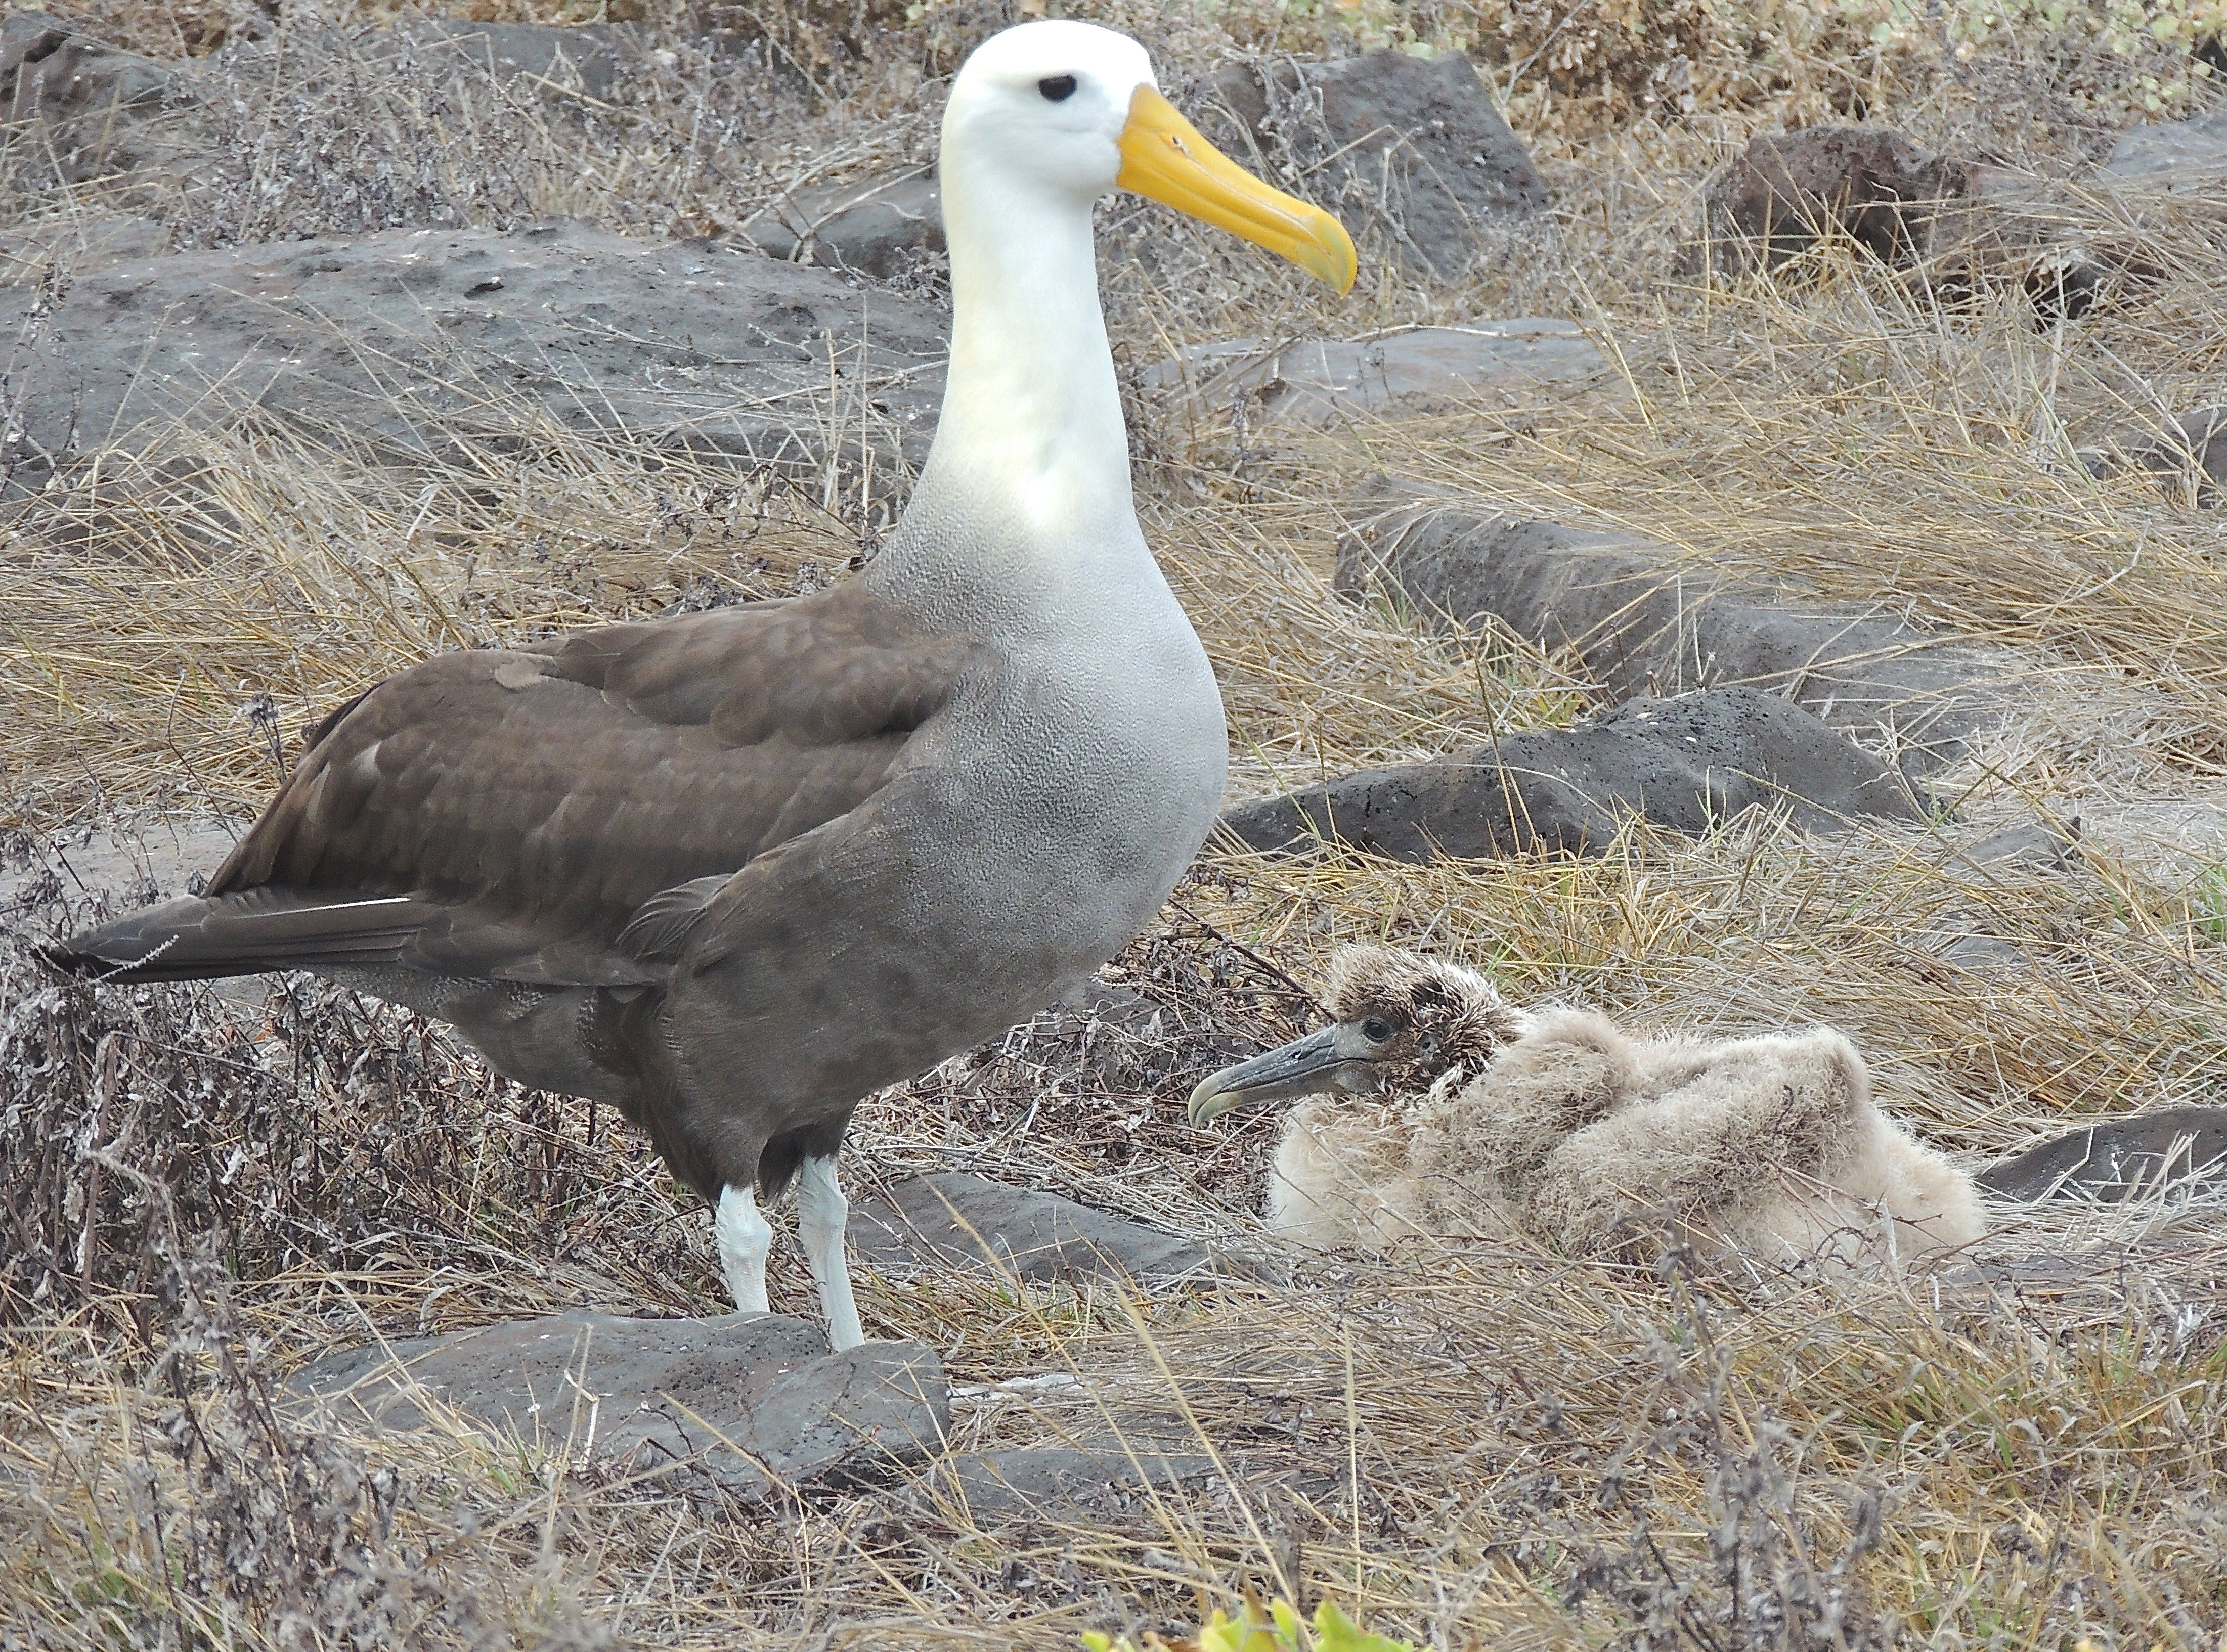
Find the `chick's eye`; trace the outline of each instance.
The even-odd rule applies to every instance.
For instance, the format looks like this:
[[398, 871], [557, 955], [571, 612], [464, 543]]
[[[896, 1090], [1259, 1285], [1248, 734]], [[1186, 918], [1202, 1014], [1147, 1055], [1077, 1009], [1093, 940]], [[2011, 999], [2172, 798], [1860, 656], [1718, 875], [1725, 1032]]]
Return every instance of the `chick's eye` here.
[[1064, 100], [1076, 90], [1077, 81], [1072, 74], [1045, 78], [1038, 82], [1038, 90], [1046, 99], [1056, 102]]
[[1361, 1030], [1364, 1037], [1372, 1043], [1380, 1043], [1388, 1041], [1393, 1030], [1389, 1024], [1381, 1017], [1370, 1017], [1362, 1023]]

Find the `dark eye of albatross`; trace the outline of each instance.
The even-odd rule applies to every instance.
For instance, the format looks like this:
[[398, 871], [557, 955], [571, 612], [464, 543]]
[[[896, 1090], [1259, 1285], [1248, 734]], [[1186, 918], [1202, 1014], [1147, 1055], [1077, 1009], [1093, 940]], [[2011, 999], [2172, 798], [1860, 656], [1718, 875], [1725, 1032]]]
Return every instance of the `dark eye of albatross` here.
[[1038, 82], [1038, 90], [1046, 99], [1056, 102], [1064, 100], [1076, 90], [1077, 82], [1072, 74], [1045, 78]]
[[1363, 1036], [1372, 1043], [1380, 1043], [1388, 1041], [1394, 1030], [1388, 1023], [1382, 1017], [1371, 1017], [1363, 1020], [1361, 1028]]

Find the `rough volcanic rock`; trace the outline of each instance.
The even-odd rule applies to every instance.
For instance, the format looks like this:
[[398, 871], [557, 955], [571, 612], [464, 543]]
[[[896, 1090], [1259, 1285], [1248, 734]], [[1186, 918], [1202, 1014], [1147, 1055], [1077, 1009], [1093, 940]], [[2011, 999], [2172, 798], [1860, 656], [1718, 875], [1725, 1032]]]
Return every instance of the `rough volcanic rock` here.
[[2161, 278], [2165, 271], [2138, 234], [2096, 214], [2093, 201], [2057, 181], [2010, 166], [1956, 159], [1927, 151], [1891, 130], [1864, 127], [1820, 127], [1757, 137], [1707, 192], [1708, 251], [1719, 267], [1777, 267], [1827, 236], [1846, 238], [1898, 269], [1924, 263], [1925, 291], [1933, 299], [1957, 303], [2007, 285], [2024, 290], [2042, 327], [2077, 318], [2102, 303], [2132, 298]]
[[1892, 265], [1907, 264], [1938, 250], [1944, 220], [1968, 195], [1968, 174], [1964, 164], [1927, 151], [1892, 130], [1871, 127], [1819, 126], [1788, 133], [1759, 133], [1707, 192], [1707, 213], [1713, 233], [1739, 253], [1770, 269], [1801, 254], [1824, 235], [1845, 236]]
[[1473, 65], [1458, 52], [1426, 60], [1388, 49], [1334, 63], [1260, 59], [1228, 66], [1209, 78], [1198, 98], [1208, 136], [1255, 167], [1280, 175], [1303, 196], [1339, 214], [1362, 244], [1384, 246], [1415, 269], [1446, 277], [1458, 273], [1486, 245], [1490, 228], [1534, 214], [1547, 204], [1549, 193], [1522, 144], [1499, 115]]
[[[207, 100], [224, 92], [222, 78], [190, 64], [167, 64], [108, 45], [66, 21], [35, 11], [15, 11], [0, 22], [0, 96], [6, 99], [7, 159], [19, 184], [73, 183], [196, 167], [219, 143], [202, 117]], [[406, 56], [435, 80], [526, 85], [546, 96], [609, 99], [629, 41], [624, 29], [608, 25], [563, 27], [434, 18], [376, 31], [336, 31], [316, 48], [299, 29], [289, 41], [263, 42], [227, 64], [247, 86], [265, 86], [283, 69], [293, 82], [384, 67]]]
[[207, 816], [181, 815], [86, 828], [19, 845], [14, 853], [0, 854], [0, 921], [31, 891], [54, 879], [74, 892], [107, 891], [133, 901], [171, 898], [188, 893], [192, 879], [214, 871], [246, 828], [246, 821], [229, 823]]
[[1592, 381], [1607, 367], [1599, 348], [1573, 323], [1560, 319], [1524, 317], [1454, 327], [1426, 327], [1376, 338], [1349, 341], [1306, 340], [1279, 347], [1249, 339], [1194, 346], [1146, 374], [1146, 385], [1167, 391], [1203, 417], [1220, 414], [1241, 402], [1248, 423], [1297, 422], [1322, 427], [1350, 417], [1389, 411], [1424, 412], [1486, 400], [1528, 401], [1550, 386]]
[[773, 258], [851, 271], [884, 279], [900, 277], [945, 246], [938, 185], [933, 177], [914, 170], [799, 191], [781, 202], [768, 217], [749, 226], [743, 233], [750, 241]]
[[2227, 1107], [2184, 1107], [2085, 1126], [1994, 1164], [1977, 1177], [1981, 1188], [2000, 1197], [2026, 1202], [2060, 1199], [2112, 1202], [2166, 1189], [2178, 1192], [2215, 1191], [2227, 1186]]
[[2227, 186], [2227, 110], [2216, 110], [2186, 120], [2137, 125], [2121, 134], [2103, 169], [2106, 181], [2150, 189], [2216, 193]]
[[51, 271], [64, 280], [120, 258], [151, 258], [167, 251], [171, 241], [167, 226], [156, 220], [135, 215], [86, 214], [0, 229], [0, 281], [10, 285], [33, 287]]
[[915, 1343], [875, 1343], [831, 1354], [822, 1328], [790, 1316], [737, 1314], [712, 1319], [641, 1319], [577, 1311], [347, 1351], [312, 1362], [289, 1386], [341, 1411], [395, 1430], [424, 1426], [428, 1396], [483, 1426], [616, 1471], [648, 1472], [694, 1457], [729, 1485], [755, 1494], [782, 1483], [885, 1483], [941, 1451], [950, 1424], [949, 1393], [935, 1352]]
[[1312, 788], [1225, 809], [1222, 824], [1248, 845], [1267, 850], [1325, 837], [1402, 860], [1486, 857], [1539, 851], [1580, 855], [1602, 851], [1627, 816], [1636, 814], [1669, 830], [1699, 835], [1748, 808], [1787, 806], [1795, 822], [1807, 830], [1830, 830], [1859, 815], [1907, 821], [1924, 818], [1898, 772], [1790, 701], [1744, 687], [1720, 687], [1667, 700], [1638, 699], [1577, 729], [1528, 730], [1428, 763], [1355, 772]]
[[35, 488], [77, 449], [133, 440], [135, 428], [178, 418], [217, 424], [250, 406], [303, 426], [361, 436], [399, 460], [438, 454], [450, 430], [501, 437], [520, 430], [518, 402], [536, 403], [558, 424], [580, 430], [629, 429], [664, 443], [792, 468], [814, 469], [832, 451], [855, 457], [862, 435], [884, 458], [924, 456], [940, 399], [945, 324], [933, 310], [895, 294], [858, 290], [836, 274], [773, 261], [708, 242], [644, 242], [561, 222], [513, 234], [476, 229], [390, 231], [354, 239], [254, 246], [118, 260], [80, 277], [42, 320], [35, 288], [0, 288], [0, 335], [33, 336], [14, 364], [13, 490]]
[[1580, 530], [1475, 505], [1435, 501], [1388, 483], [1375, 483], [1356, 498], [1337, 557], [1337, 587], [1356, 598], [1372, 588], [1422, 616], [1458, 628], [1490, 616], [1547, 648], [1573, 650], [1611, 701], [1734, 683], [1783, 694], [1859, 737], [1890, 743], [1913, 780], [1956, 759], [1973, 734], [2001, 715], [2000, 682], [2016, 669], [2010, 658], [1862, 606], [1816, 602], [1692, 567], [1669, 549], [1636, 537]]
[[947, 1172], [911, 1177], [853, 1205], [849, 1241], [858, 1259], [885, 1272], [903, 1274], [954, 1267], [987, 1268], [1033, 1282], [1124, 1275], [1144, 1280], [1206, 1276], [1215, 1266], [1209, 1252], [1190, 1241], [1050, 1193], [1014, 1187], [967, 1172]]
[[1594, 729], [1654, 741], [1682, 757], [1707, 778], [1712, 817], [1721, 820], [1751, 807], [1787, 806], [1797, 824], [1809, 830], [1832, 830], [1859, 817], [1915, 822], [1926, 817], [1897, 769], [1856, 744], [1805, 707], [1783, 696], [1739, 685], [1729, 685], [1666, 698], [1641, 698], [1617, 707], [1588, 724]]
[[458, 68], [505, 85], [521, 81], [552, 92], [578, 91], [598, 99], [608, 99], [615, 87], [617, 68], [629, 44], [623, 28], [607, 24], [563, 26], [432, 18], [418, 20], [364, 37], [365, 48], [373, 55], [392, 55], [404, 49], [413, 50], [422, 61], [435, 66], [451, 60]]
[[0, 158], [18, 188], [52, 181], [72, 184], [173, 163], [192, 147], [184, 123], [184, 109], [195, 100], [191, 75], [144, 57], [104, 44], [66, 21], [35, 11], [10, 11], [0, 22], [0, 95], [7, 100]]
[[[2198, 1262], [2187, 1247], [2167, 1242], [2109, 1244], [2080, 1250], [1970, 1257], [1931, 1274], [1926, 1281], [1927, 1297], [1952, 1324], [1958, 1320], [2000, 1326], [2007, 1319], [2030, 1327], [2044, 1318], [2064, 1324], [2093, 1324], [2099, 1317], [2111, 1322], [2126, 1314], [2131, 1302], [2163, 1296], [2171, 1305], [2162, 1311], [2177, 1319], [2193, 1305], [2200, 1317], [2209, 1318], [2224, 1303], [2215, 1276], [2199, 1276], [2191, 1267], [2208, 1265], [2208, 1254]], [[2154, 1292], [2154, 1286], [2169, 1283], [2169, 1292]]]
[[2200, 407], [2168, 420], [2161, 432], [2131, 431], [2118, 436], [2104, 447], [2083, 450], [2080, 457], [2092, 476], [2106, 477], [2136, 469], [2155, 475], [2172, 494], [2201, 508], [2217, 508], [2227, 502], [2227, 404]]
[[1989, 867], [2052, 872], [2071, 871], [2083, 864], [2077, 845], [2083, 833], [2078, 818], [2062, 821], [2043, 819], [1998, 832], [1956, 852], [1956, 858], [1975, 870]]

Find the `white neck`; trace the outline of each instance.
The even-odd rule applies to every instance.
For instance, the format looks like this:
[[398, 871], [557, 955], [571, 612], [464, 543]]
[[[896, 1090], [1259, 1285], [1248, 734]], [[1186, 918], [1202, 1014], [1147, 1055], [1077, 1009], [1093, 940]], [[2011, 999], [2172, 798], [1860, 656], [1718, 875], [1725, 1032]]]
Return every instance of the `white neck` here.
[[[1126, 428], [1098, 295], [1090, 200], [994, 174], [947, 145], [941, 184], [953, 291], [954, 327], [946, 389], [937, 433], [903, 530], [873, 564], [877, 584], [894, 589], [944, 586], [974, 573], [1027, 591], [1159, 577], [1135, 524]], [[954, 543], [950, 527], [960, 520], [986, 529], [997, 543]]]

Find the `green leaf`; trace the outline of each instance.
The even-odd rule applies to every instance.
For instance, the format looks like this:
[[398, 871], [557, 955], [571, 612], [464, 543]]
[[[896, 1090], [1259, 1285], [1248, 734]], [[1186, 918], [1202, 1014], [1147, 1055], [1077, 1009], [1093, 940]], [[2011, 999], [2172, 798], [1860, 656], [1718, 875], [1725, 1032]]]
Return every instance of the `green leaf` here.
[[[1249, 1592], [1248, 1600], [1235, 1619], [1217, 1609], [1198, 1634], [1195, 1644], [1198, 1652], [1416, 1652], [1413, 1644], [1365, 1632], [1330, 1601], [1319, 1604], [1311, 1630], [1289, 1601], [1279, 1598], [1263, 1607]], [[1126, 1638], [1117, 1642], [1100, 1632], [1084, 1632], [1081, 1637], [1087, 1652], [1136, 1652]]]
[[1326, 1600], [1319, 1604], [1314, 1623], [1314, 1652], [1414, 1652], [1411, 1644], [1365, 1632], [1333, 1604]]

